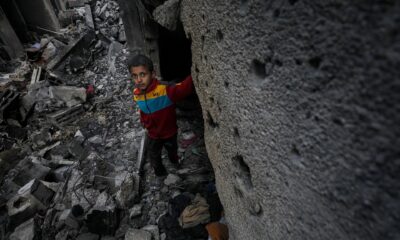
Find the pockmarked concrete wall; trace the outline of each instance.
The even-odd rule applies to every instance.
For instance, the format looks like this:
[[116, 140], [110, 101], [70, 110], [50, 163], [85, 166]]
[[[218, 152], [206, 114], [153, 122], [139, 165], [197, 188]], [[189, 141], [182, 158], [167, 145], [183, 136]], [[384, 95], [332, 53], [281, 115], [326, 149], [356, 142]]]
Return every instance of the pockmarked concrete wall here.
[[203, 110], [207, 150], [216, 174], [217, 187], [224, 207], [232, 239], [400, 239], [400, 38], [399, 33], [400, 1], [306, 1], [296, 0], [280, 1], [258, 0], [219, 1], [209, 0], [182, 0], [180, 14], [187, 36], [192, 39], [193, 73], [195, 85]]

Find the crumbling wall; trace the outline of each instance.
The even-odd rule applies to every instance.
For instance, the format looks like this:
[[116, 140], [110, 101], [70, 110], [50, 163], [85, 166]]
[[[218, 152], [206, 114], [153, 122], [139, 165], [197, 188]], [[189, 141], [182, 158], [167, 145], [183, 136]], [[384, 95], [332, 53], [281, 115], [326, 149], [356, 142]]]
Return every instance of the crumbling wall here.
[[399, 192], [400, 188], [399, 136], [400, 108], [399, 81], [400, 41], [398, 24], [400, 16], [400, 5], [398, 1], [370, 1], [358, 2], [333, 0], [313, 2], [294, 0], [283, 1], [243, 0], [238, 1], [182, 0], [181, 5], [181, 17], [187, 36], [191, 38], [193, 59], [192, 72], [203, 110], [207, 150], [216, 174], [217, 186], [226, 213], [231, 239], [400, 239], [400, 215]]

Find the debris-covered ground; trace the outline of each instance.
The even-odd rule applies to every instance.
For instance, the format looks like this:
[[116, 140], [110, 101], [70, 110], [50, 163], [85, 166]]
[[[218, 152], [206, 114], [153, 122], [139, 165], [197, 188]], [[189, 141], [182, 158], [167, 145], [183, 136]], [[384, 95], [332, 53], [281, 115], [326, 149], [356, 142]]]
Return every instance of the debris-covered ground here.
[[[0, 80], [0, 167], [1, 185], [0, 208], [0, 239], [208, 239], [208, 234], [204, 224], [220, 220], [222, 207], [215, 191], [212, 168], [207, 157], [203, 137], [201, 109], [178, 109], [179, 149], [182, 164], [178, 170], [169, 164], [164, 154], [165, 163], [170, 174], [164, 179], [156, 178], [147, 162], [140, 164], [144, 154], [141, 148], [144, 132], [140, 124], [137, 108], [132, 100], [132, 84], [128, 76], [125, 61], [129, 54], [125, 47], [125, 38], [122, 22], [118, 15], [118, 6], [115, 1], [93, 1], [91, 5], [75, 8], [76, 19], [58, 36], [37, 35], [37, 41], [26, 48], [27, 56], [25, 61], [2, 63], [2, 74]], [[92, 13], [94, 19], [87, 19], [88, 10]], [[197, 214], [190, 213], [189, 204]]]

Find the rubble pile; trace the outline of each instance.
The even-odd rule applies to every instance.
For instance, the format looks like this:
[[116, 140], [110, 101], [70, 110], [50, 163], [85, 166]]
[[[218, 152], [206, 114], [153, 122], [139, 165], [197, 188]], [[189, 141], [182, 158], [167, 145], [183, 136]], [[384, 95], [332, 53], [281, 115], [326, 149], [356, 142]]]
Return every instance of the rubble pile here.
[[122, 20], [119, 14], [119, 6], [117, 2], [113, 1], [102, 0], [100, 1], [96, 1], [93, 14], [94, 15], [94, 19], [97, 29], [99, 29], [100, 33], [106, 36], [112, 40], [122, 42], [122, 43], [126, 42], [126, 37], [124, 28]]
[[[143, 161], [144, 132], [140, 124], [137, 108], [132, 101], [132, 83], [128, 76], [125, 62], [129, 54], [124, 45], [123, 25], [118, 13], [119, 9], [116, 1], [69, 1], [71, 9], [85, 8], [85, 13], [93, 13], [94, 23], [76, 18], [62, 35], [52, 36], [46, 35], [40, 36], [40, 41], [27, 47], [27, 59], [14, 66], [10, 72], [2, 73], [0, 80], [0, 239], [200, 239], [209, 237], [204, 224], [220, 220], [222, 208], [215, 191], [212, 168], [208, 160], [204, 144], [201, 113], [199, 108], [178, 118], [181, 165], [178, 170], [168, 162], [163, 154], [169, 174], [165, 179], [156, 178], [149, 164]], [[202, 208], [200, 221], [180, 214], [192, 214], [190, 209], [197, 209]]]

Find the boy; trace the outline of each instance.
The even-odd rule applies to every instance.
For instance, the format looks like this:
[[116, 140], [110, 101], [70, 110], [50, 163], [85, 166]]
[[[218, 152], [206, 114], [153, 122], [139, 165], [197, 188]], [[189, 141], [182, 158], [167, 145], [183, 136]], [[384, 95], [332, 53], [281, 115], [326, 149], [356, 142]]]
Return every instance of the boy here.
[[177, 128], [175, 107], [175, 103], [192, 93], [193, 89], [192, 77], [188, 76], [183, 82], [175, 85], [169, 85], [162, 83], [156, 79], [152, 61], [148, 57], [139, 54], [128, 59], [128, 69], [135, 84], [135, 88], [133, 92], [134, 98], [140, 109], [140, 119], [142, 124], [147, 130], [147, 158], [154, 170], [156, 176], [164, 176], [168, 174], [162, 162], [161, 154], [163, 146], [167, 149], [169, 159], [176, 167], [179, 163], [177, 151]]

